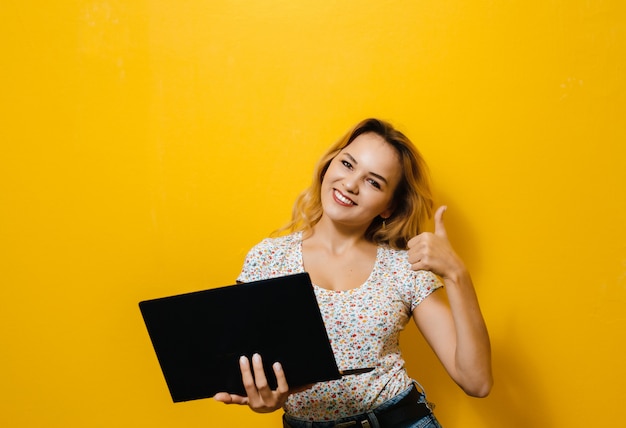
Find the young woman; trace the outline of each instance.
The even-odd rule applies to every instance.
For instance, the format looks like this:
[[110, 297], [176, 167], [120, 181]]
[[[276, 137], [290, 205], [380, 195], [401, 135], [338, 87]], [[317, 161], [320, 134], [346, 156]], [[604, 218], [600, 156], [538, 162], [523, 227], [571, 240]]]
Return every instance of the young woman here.
[[291, 222], [284, 229], [288, 234], [265, 239], [249, 252], [238, 280], [246, 282], [306, 271], [310, 275], [339, 368], [374, 367], [372, 371], [327, 382], [321, 382], [299, 391], [290, 390], [279, 362], [272, 365], [279, 385], [275, 391], [268, 386], [260, 355], [254, 355], [251, 361], [242, 356], [240, 364], [247, 397], [220, 393], [213, 398], [224, 403], [247, 405], [256, 412], [269, 412], [284, 408], [284, 427], [380, 427], [384, 428], [439, 427], [421, 387], [407, 374], [398, 344], [399, 334], [411, 317], [453, 380], [470, 396], [483, 397], [489, 393], [492, 383], [490, 345], [487, 331], [469, 273], [448, 242], [443, 220], [444, 206], [435, 212], [435, 233], [420, 233], [420, 224], [432, 214], [433, 205], [425, 163], [409, 139], [383, 120], [367, 119], [358, 124], [323, 156], [317, 167], [313, 184], [296, 199]]

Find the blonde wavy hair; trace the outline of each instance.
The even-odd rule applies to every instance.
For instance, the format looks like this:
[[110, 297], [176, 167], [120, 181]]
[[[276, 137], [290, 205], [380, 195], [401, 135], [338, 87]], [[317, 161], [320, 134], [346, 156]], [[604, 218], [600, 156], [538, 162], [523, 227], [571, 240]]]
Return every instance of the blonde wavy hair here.
[[394, 194], [392, 204], [394, 208], [390, 218], [376, 217], [365, 232], [365, 238], [371, 242], [397, 249], [406, 249], [408, 240], [419, 233], [421, 224], [432, 215], [434, 204], [430, 187], [430, 180], [426, 163], [413, 143], [401, 132], [385, 121], [373, 118], [369, 118], [362, 121], [329, 148], [319, 161], [315, 169], [312, 184], [297, 197], [293, 207], [291, 221], [271, 235], [276, 236], [286, 233], [302, 231], [305, 237], [312, 232], [312, 228], [322, 218], [323, 210], [321, 200], [321, 185], [325, 174], [333, 158], [360, 135], [367, 133], [374, 133], [380, 136], [397, 151], [402, 169], [402, 176]]

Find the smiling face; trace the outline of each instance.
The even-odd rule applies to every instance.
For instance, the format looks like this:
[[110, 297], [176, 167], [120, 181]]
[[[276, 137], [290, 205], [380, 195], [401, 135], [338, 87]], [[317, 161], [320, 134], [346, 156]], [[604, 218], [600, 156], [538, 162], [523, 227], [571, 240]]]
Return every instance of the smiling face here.
[[385, 218], [389, 217], [393, 210], [393, 196], [401, 177], [401, 166], [398, 155], [393, 147], [389, 144], [378, 134], [370, 132], [358, 136], [347, 146], [343, 148], [331, 162], [323, 178], [321, 189], [321, 200], [324, 212], [324, 216], [333, 221], [347, 226], [358, 227], [367, 227], [377, 215]]

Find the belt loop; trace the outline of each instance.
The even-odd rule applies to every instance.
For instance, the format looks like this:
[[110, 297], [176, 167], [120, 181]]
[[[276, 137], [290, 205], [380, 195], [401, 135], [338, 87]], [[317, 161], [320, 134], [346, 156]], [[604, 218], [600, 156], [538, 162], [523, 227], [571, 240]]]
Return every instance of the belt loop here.
[[424, 403], [431, 412], [434, 411], [435, 407], [436, 407], [435, 403], [428, 401], [425, 389], [423, 388], [421, 384], [415, 380], [413, 380], [414, 385], [420, 388], [417, 388], [419, 392], [423, 395]]
[[415, 380], [413, 380], [413, 382], [416, 387], [416, 388], [418, 391], [419, 392], [426, 397], [426, 392], [425, 390], [420, 383]]
[[361, 421], [362, 428], [381, 428], [378, 420], [374, 412], [370, 410], [366, 412], [368, 419], [362, 422]]

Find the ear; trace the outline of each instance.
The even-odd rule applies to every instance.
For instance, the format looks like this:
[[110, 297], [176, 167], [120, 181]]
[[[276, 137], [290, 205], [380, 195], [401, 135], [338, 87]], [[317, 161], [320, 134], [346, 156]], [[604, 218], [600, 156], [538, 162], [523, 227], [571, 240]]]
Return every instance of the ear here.
[[389, 205], [384, 211], [379, 214], [379, 216], [385, 220], [389, 218], [393, 213], [394, 212], [396, 207], [396, 204], [393, 200]]
[[390, 207], [378, 215], [384, 220], [388, 219], [393, 213], [394, 209], [391, 207]]

